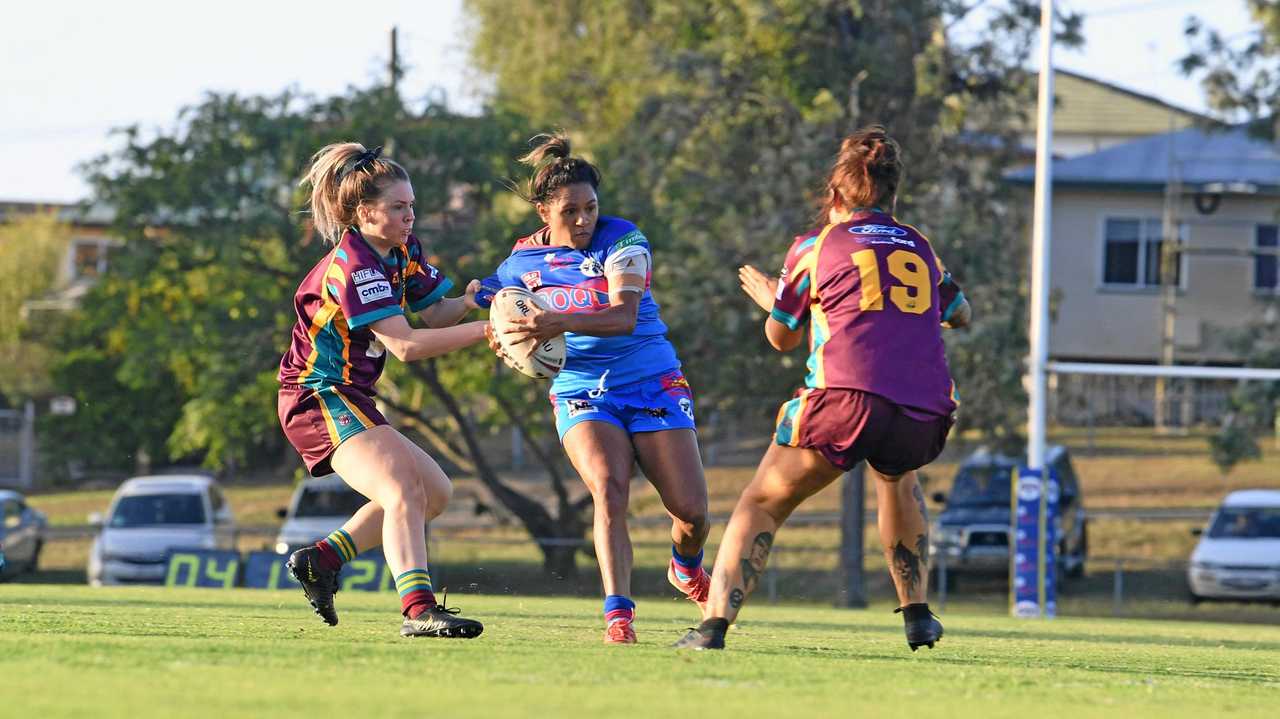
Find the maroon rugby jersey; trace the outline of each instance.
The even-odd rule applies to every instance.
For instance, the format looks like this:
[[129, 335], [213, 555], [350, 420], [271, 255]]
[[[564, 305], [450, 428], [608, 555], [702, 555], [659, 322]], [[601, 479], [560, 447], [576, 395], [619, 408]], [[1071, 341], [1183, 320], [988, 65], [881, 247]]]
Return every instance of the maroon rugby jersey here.
[[307, 274], [293, 300], [298, 319], [293, 328], [291, 346], [280, 362], [279, 380], [284, 384], [318, 388], [346, 384], [371, 396], [385, 364], [385, 350], [368, 326], [381, 319], [410, 311], [419, 312], [441, 299], [453, 284], [435, 268], [425, 263], [420, 243], [413, 235], [384, 259], [355, 229], [348, 229], [334, 248]]
[[890, 214], [872, 211], [858, 213], [849, 221], [798, 237], [787, 255], [771, 316], [793, 331], [808, 319], [810, 330], [807, 387], [854, 389], [881, 395], [898, 405], [945, 417], [956, 409], [954, 386], [947, 366], [940, 326], [963, 301], [963, 295], [937, 259], [927, 239], [913, 227], [898, 222]]

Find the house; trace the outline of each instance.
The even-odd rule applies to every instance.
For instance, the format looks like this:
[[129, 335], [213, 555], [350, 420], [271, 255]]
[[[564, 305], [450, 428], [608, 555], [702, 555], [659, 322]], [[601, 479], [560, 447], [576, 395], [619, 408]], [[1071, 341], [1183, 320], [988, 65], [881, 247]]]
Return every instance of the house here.
[[[1183, 247], [1175, 270], [1174, 327], [1174, 363], [1240, 365], [1247, 359], [1233, 345], [1232, 339], [1254, 323], [1274, 320], [1273, 300], [1280, 294], [1280, 277], [1274, 252], [1278, 247], [1277, 227], [1280, 219], [1280, 148], [1237, 127], [1189, 128], [1117, 144], [1097, 152], [1054, 161], [1049, 290], [1053, 299], [1049, 352], [1054, 361], [1160, 363], [1165, 316], [1162, 303], [1160, 258], [1165, 216], [1171, 217]], [[1028, 166], [1007, 175], [1012, 182], [1031, 187], [1035, 169]], [[1203, 419], [1213, 414], [1212, 408], [1184, 409], [1183, 416]], [[1146, 417], [1145, 399], [1128, 410]]]
[[[1052, 151], [1055, 157], [1074, 157], [1089, 154], [1141, 138], [1213, 122], [1212, 118], [1168, 103], [1158, 98], [1066, 70], [1056, 69], [1054, 77], [1054, 91], [1055, 101]], [[1021, 138], [1023, 146], [1034, 152], [1036, 132], [1036, 118], [1033, 112]]]
[[69, 310], [107, 269], [111, 255], [123, 242], [109, 234], [112, 217], [110, 210], [100, 206], [86, 206], [79, 204], [53, 203], [11, 202], [0, 201], [0, 223], [21, 215], [42, 212], [54, 212], [59, 220], [71, 226], [72, 233], [65, 255], [59, 268], [55, 291], [46, 297], [25, 302], [20, 311], [26, 315], [35, 312]]

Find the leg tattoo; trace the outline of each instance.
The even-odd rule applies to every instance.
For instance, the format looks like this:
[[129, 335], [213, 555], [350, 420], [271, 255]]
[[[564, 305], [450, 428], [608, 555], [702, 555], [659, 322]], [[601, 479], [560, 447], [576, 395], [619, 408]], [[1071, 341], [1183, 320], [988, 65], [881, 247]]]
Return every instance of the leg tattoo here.
[[893, 549], [892, 569], [895, 575], [901, 579], [908, 594], [914, 591], [920, 581], [922, 574], [921, 550], [919, 548], [923, 546], [923, 553], [927, 558], [927, 538], [920, 534], [916, 542], [917, 552], [908, 549], [900, 540]]
[[735, 609], [740, 608], [744, 600], [745, 596], [743, 590], [735, 587], [730, 593], [729, 600], [730, 606]]
[[753, 591], [758, 584], [760, 577], [763, 573], [770, 553], [773, 540], [773, 535], [769, 532], [761, 532], [755, 537], [749, 551], [749, 555], [741, 560], [741, 567], [744, 589], [744, 595]]

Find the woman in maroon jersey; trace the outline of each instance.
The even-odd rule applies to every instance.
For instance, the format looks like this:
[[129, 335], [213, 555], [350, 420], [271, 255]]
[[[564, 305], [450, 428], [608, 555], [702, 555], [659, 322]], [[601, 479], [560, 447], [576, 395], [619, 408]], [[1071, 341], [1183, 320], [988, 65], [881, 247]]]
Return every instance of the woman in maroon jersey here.
[[718, 551], [704, 621], [676, 644], [681, 648], [723, 649], [725, 633], [764, 571], [776, 532], [798, 505], [864, 459], [876, 487], [880, 533], [904, 618], [909, 647], [933, 646], [944, 630], [927, 606], [928, 520], [915, 470], [937, 458], [945, 443], [956, 405], [940, 329], [968, 324], [969, 305], [920, 232], [892, 216], [902, 169], [898, 144], [877, 125], [846, 137], [828, 178], [820, 228], [795, 238], [778, 281], [747, 265], [739, 273], [744, 291], [768, 313], [764, 333], [775, 350], [790, 351], [803, 340], [808, 319], [811, 350], [805, 387], [781, 407], [773, 442], [735, 508]]
[[[483, 626], [436, 603], [429, 573], [424, 523], [442, 512], [452, 495], [452, 485], [435, 460], [388, 424], [373, 402], [374, 387], [384, 368], [388, 351], [402, 361], [435, 357], [485, 340], [485, 321], [458, 323], [475, 305], [479, 281], [470, 282], [463, 297], [445, 298], [452, 285], [437, 269], [426, 264], [420, 243], [413, 234], [414, 195], [407, 172], [400, 165], [354, 142], [329, 145], [316, 153], [303, 183], [312, 186], [311, 205], [316, 230], [334, 246], [305, 277], [295, 297], [296, 314], [291, 346], [280, 364], [279, 416], [286, 435], [314, 476], [336, 471], [347, 484], [370, 500], [345, 525], [315, 545], [294, 552], [287, 563], [315, 610], [328, 625], [338, 624], [333, 602], [340, 566], [362, 551], [381, 544], [402, 602], [402, 636], [476, 637]], [[406, 316], [416, 312], [428, 328], [413, 329]]]

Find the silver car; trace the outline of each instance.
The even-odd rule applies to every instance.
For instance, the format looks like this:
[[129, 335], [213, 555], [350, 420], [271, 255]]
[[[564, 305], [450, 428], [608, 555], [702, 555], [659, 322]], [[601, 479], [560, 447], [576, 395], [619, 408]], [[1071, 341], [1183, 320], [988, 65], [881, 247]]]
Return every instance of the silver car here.
[[44, 533], [48, 523], [44, 514], [28, 506], [24, 497], [16, 491], [0, 490], [0, 578], [9, 578], [26, 571], [35, 571], [44, 540]]
[[347, 485], [334, 473], [323, 477], [307, 479], [297, 486], [288, 508], [281, 508], [277, 513], [284, 521], [276, 540], [275, 550], [281, 554], [288, 554], [299, 548], [315, 543], [343, 525], [359, 509], [369, 501]]
[[91, 548], [87, 572], [89, 583], [95, 586], [136, 583], [160, 584], [165, 578], [168, 554], [178, 549], [235, 549], [236, 526], [231, 510], [218, 483], [212, 477], [196, 475], [135, 477], [123, 483], [114, 496], [105, 519], [96, 513], [90, 515], [89, 522], [102, 527]]

